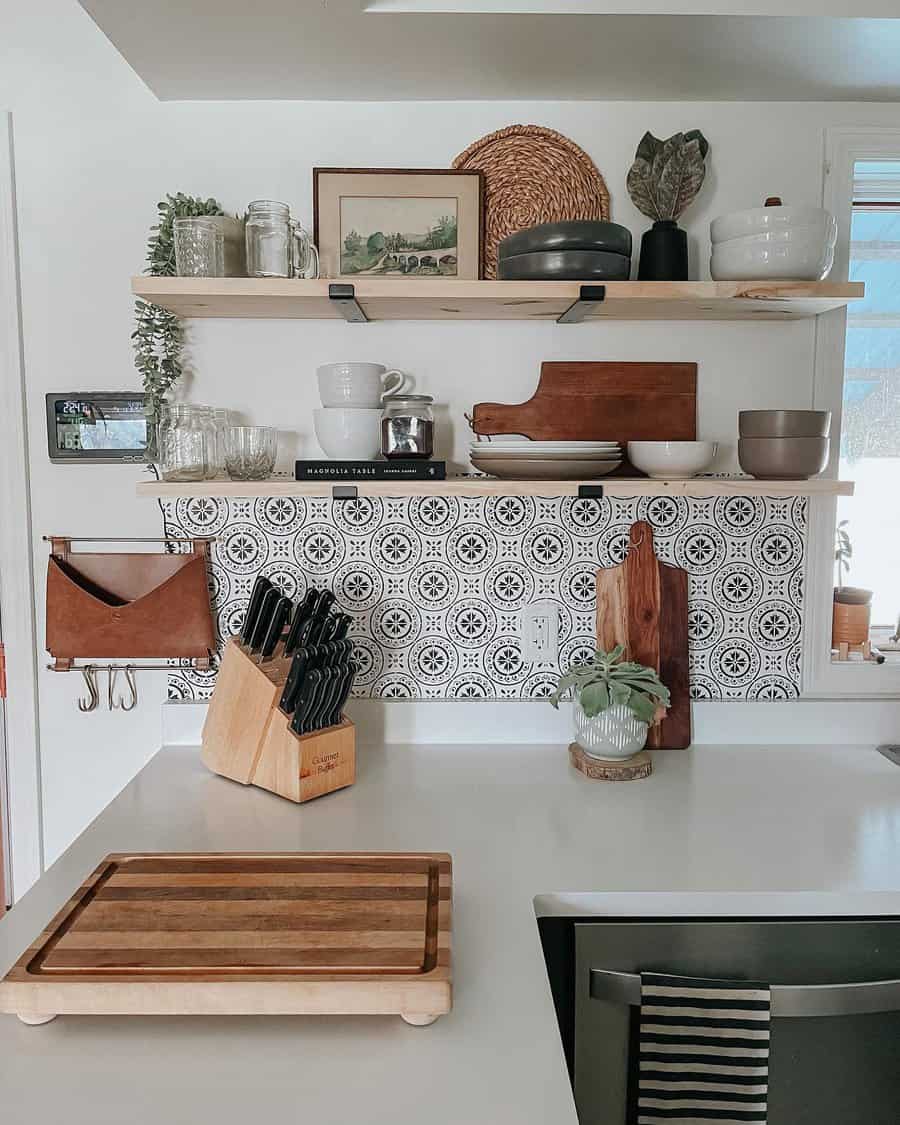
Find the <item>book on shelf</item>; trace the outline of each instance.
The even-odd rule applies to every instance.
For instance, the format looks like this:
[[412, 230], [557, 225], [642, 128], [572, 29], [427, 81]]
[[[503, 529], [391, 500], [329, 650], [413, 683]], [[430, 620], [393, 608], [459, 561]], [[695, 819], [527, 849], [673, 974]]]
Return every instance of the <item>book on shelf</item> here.
[[295, 460], [295, 479], [299, 481], [327, 480], [338, 481], [383, 480], [446, 480], [446, 462], [442, 460], [403, 459], [372, 461], [342, 460]]

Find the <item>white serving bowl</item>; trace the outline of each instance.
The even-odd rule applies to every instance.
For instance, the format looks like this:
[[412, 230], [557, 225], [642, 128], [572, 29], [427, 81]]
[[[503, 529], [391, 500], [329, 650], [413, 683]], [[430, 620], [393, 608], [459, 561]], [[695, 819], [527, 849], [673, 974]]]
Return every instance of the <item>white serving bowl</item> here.
[[819, 239], [806, 240], [796, 239], [791, 241], [751, 240], [741, 238], [713, 245], [710, 261], [710, 275], [715, 280], [768, 280], [785, 279], [818, 281], [824, 279], [832, 267], [834, 256], [834, 246]]
[[654, 479], [689, 479], [709, 466], [716, 456], [718, 445], [712, 441], [628, 441], [628, 457], [633, 466]]
[[836, 221], [824, 208], [805, 206], [774, 206], [756, 208], [730, 213], [713, 220], [710, 226], [711, 242], [715, 245], [729, 240], [786, 228], [814, 228], [821, 230], [824, 242], [834, 244], [836, 237]]
[[315, 434], [320, 445], [327, 458], [339, 460], [372, 460], [381, 453], [381, 410], [362, 408], [322, 408], [313, 410]]

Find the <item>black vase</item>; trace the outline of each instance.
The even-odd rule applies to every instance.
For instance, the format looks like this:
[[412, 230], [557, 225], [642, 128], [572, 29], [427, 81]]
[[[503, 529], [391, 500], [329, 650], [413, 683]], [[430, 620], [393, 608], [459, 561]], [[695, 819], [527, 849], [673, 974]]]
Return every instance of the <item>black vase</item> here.
[[654, 222], [653, 227], [642, 235], [638, 280], [680, 281], [688, 279], [688, 257], [686, 232], [678, 227], [674, 220], [663, 220]]

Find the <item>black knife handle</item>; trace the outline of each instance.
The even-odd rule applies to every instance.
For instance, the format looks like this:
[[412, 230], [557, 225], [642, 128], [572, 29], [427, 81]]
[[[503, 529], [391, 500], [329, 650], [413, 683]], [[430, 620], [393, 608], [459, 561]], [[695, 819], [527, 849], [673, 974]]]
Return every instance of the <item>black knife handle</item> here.
[[273, 587], [271, 581], [263, 575], [258, 575], [253, 585], [239, 636], [241, 643], [248, 644], [252, 636], [259, 614], [263, 599], [267, 591]]
[[309, 635], [316, 619], [311, 616], [302, 617], [300, 608], [295, 614], [285, 642], [285, 656], [292, 656], [298, 649], [309, 646]]
[[336, 616], [336, 622], [331, 640], [342, 640], [346, 637], [353, 620], [350, 615], [341, 613]]
[[260, 650], [260, 660], [267, 660], [271, 658], [281, 638], [285, 625], [289, 619], [292, 606], [291, 600], [285, 596], [281, 596], [275, 606], [265, 635]]
[[310, 588], [307, 593], [302, 603], [297, 607], [292, 620], [285, 646], [285, 655], [290, 655], [303, 644], [301, 637], [302, 630], [312, 621], [320, 593], [316, 588]]
[[261, 603], [260, 608], [248, 645], [252, 653], [257, 652], [261, 647], [269, 629], [273, 613], [281, 598], [280, 590], [271, 585], [265, 593]]
[[279, 704], [280, 709], [286, 714], [291, 715], [294, 711], [301, 684], [308, 667], [308, 650], [300, 648], [294, 655], [281, 697]]
[[333, 592], [327, 589], [321, 591], [319, 599], [315, 611], [315, 615], [320, 618], [328, 615], [335, 600], [335, 596]]
[[315, 698], [316, 693], [323, 677], [322, 671], [315, 669], [310, 669], [304, 676], [296, 701], [293, 718], [290, 725], [293, 732], [299, 735], [304, 733], [306, 719]]
[[342, 686], [347, 673], [346, 664], [337, 664], [331, 669], [330, 681], [325, 692], [320, 706], [315, 716], [317, 723], [316, 729], [323, 729], [332, 725], [330, 720]]
[[341, 669], [338, 664], [324, 669], [322, 685], [317, 693], [313, 704], [308, 714], [304, 730], [311, 731], [322, 729], [333, 696], [341, 678]]
[[328, 719], [329, 726], [335, 726], [341, 721], [343, 709], [350, 694], [357, 670], [357, 665], [351, 660], [346, 666], [346, 672], [342, 678], [339, 690]]

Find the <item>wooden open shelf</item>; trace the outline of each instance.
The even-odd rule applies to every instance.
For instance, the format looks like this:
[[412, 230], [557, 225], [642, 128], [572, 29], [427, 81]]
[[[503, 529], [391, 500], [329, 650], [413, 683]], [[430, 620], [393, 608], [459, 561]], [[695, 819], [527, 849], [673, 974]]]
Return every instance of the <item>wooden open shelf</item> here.
[[[695, 478], [687, 480], [652, 480], [648, 478], [607, 478], [595, 481], [537, 481], [501, 480], [489, 477], [460, 476], [441, 481], [347, 481], [338, 483], [355, 486], [360, 497], [440, 495], [444, 496], [477, 497], [502, 495], [552, 497], [577, 495], [581, 484], [602, 485], [604, 495], [625, 497], [668, 495], [694, 497], [749, 495], [780, 497], [824, 495], [853, 495], [853, 482], [818, 479], [803, 481], [764, 481], [747, 478]], [[284, 496], [329, 497], [337, 481], [298, 482], [286, 477], [277, 477], [269, 480], [242, 482], [223, 479], [193, 483], [147, 482], [136, 485], [139, 497], [176, 498], [202, 496], [230, 498], [250, 498]]]
[[599, 303], [585, 301], [580, 282], [535, 282], [363, 279], [353, 283], [351, 299], [337, 300], [329, 296], [329, 280], [283, 280], [236, 278], [183, 278], [142, 276], [131, 279], [134, 294], [186, 318], [351, 319], [354, 312], [371, 321], [390, 320], [489, 320], [555, 321], [568, 312], [570, 321], [603, 319], [642, 320], [789, 320], [810, 317], [839, 308], [864, 297], [865, 284], [838, 282], [609, 282], [600, 287], [606, 292]]

